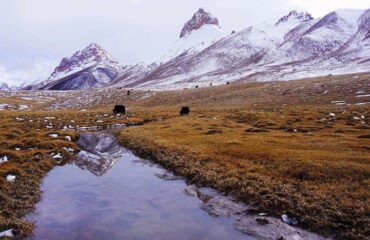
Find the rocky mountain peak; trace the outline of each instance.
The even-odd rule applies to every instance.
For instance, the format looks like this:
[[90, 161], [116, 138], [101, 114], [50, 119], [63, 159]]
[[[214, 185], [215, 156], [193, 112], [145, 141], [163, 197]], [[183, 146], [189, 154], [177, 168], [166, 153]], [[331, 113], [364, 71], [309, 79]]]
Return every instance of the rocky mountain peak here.
[[95, 43], [92, 43], [80, 51], [75, 52], [71, 57], [66, 57], [62, 59], [60, 63], [55, 69], [51, 76], [52, 77], [56, 76], [60, 73], [64, 72], [68, 72], [80, 68], [84, 68], [95, 65], [101, 63], [117, 63], [117, 61], [112, 58], [102, 47]]
[[292, 10], [288, 15], [284, 16], [277, 21], [276, 24], [277, 25], [279, 25], [283, 23], [287, 22], [291, 20], [296, 20], [300, 22], [301, 23], [309, 21], [314, 19], [312, 15], [310, 13], [306, 12], [297, 12], [296, 10]]
[[0, 90], [6, 91], [10, 91], [11, 89], [8, 84], [4, 83], [0, 83]]
[[191, 32], [200, 28], [204, 25], [211, 24], [211, 25], [215, 25], [219, 27], [219, 23], [217, 18], [212, 15], [211, 13], [206, 10], [202, 8], [200, 8], [192, 17], [189, 21], [186, 22], [181, 32], [180, 37], [181, 38], [191, 33]]

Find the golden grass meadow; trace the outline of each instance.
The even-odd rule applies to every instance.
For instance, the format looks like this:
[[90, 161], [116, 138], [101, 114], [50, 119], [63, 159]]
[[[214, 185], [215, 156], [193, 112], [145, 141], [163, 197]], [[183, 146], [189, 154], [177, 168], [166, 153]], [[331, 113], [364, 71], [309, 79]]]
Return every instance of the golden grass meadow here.
[[[123, 90], [113, 89], [108, 92], [88, 92], [85, 96], [101, 96], [100, 100], [83, 101], [78, 105], [69, 106], [72, 97], [59, 96], [49, 101], [21, 100], [30, 93], [25, 92], [15, 96], [1, 95], [1, 101], [8, 104], [29, 104], [29, 111], [7, 109], [0, 112], [0, 158], [7, 157], [7, 161], [0, 165], [0, 231], [12, 228], [22, 239], [32, 233], [33, 225], [24, 216], [31, 212], [41, 197], [40, 187], [42, 180], [54, 166], [68, 164], [69, 159], [79, 151], [77, 144], [78, 134], [77, 127], [122, 124], [141, 126], [123, 128], [114, 132], [120, 143], [140, 156], [159, 163], [166, 168], [183, 177], [190, 183], [214, 188], [228, 195], [234, 196], [251, 206], [250, 213], [266, 212], [275, 216], [287, 213], [297, 219], [301, 227], [340, 239], [368, 239], [370, 222], [370, 118], [369, 105], [363, 103], [369, 100], [356, 97], [356, 92], [370, 88], [367, 73], [355, 79], [350, 75], [285, 82], [239, 83], [215, 87], [161, 92], [135, 91], [128, 97]], [[127, 116], [116, 116], [111, 113], [113, 106], [122, 103], [128, 108]], [[180, 106], [190, 106], [190, 116], [179, 116]], [[16, 176], [15, 181], [6, 181], [8, 175]], [[68, 106], [62, 111], [56, 105]]]

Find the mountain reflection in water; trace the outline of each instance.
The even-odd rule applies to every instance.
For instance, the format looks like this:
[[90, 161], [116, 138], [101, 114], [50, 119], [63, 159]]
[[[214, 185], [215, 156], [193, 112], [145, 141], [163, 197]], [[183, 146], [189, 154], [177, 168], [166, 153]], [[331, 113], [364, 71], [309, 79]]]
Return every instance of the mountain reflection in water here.
[[79, 140], [78, 145], [82, 151], [73, 158], [72, 163], [76, 165], [83, 170], [87, 170], [93, 174], [97, 176], [101, 176], [107, 173], [111, 168], [122, 156], [124, 149], [118, 145], [118, 144], [112, 136], [105, 134], [101, 134], [97, 133], [91, 134], [86, 133], [81, 135]]

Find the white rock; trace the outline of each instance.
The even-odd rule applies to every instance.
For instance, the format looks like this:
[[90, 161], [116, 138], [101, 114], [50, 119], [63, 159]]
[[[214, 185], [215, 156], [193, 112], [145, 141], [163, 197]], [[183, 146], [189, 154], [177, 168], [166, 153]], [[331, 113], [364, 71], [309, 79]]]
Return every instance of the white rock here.
[[51, 157], [54, 159], [62, 159], [62, 155], [59, 153], [56, 154]]
[[292, 218], [285, 214], [284, 213], [281, 217], [284, 222], [290, 225], [296, 225], [298, 222], [294, 217]]
[[15, 148], [16, 151], [20, 151], [22, 149], [18, 148]]
[[8, 182], [13, 182], [16, 178], [16, 176], [14, 175], [7, 175], [6, 178]]
[[57, 138], [58, 136], [58, 134], [49, 134], [49, 136], [53, 138]]
[[69, 136], [65, 136], [66, 140], [71, 141], [72, 141], [71, 137]]
[[331, 117], [335, 117], [336, 116], [335, 113], [329, 113], [330, 118]]

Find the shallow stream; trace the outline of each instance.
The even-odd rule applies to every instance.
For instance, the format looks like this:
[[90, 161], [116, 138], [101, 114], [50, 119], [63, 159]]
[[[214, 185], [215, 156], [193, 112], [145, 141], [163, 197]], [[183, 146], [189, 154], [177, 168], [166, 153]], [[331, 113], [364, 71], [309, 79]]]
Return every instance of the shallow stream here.
[[43, 191], [42, 200], [37, 204], [35, 212], [27, 217], [36, 223], [33, 239], [189, 239], [277, 239], [281, 237], [285, 239], [323, 239], [317, 235], [286, 224], [282, 220], [266, 216], [251, 215], [247, 213], [247, 206], [208, 188], [201, 188], [191, 185], [187, 185], [184, 180], [171, 174], [156, 164], [136, 157], [129, 151], [119, 146], [112, 135], [101, 133], [82, 133], [78, 144], [82, 150], [68, 165], [54, 168], [45, 179], [42, 187]]

